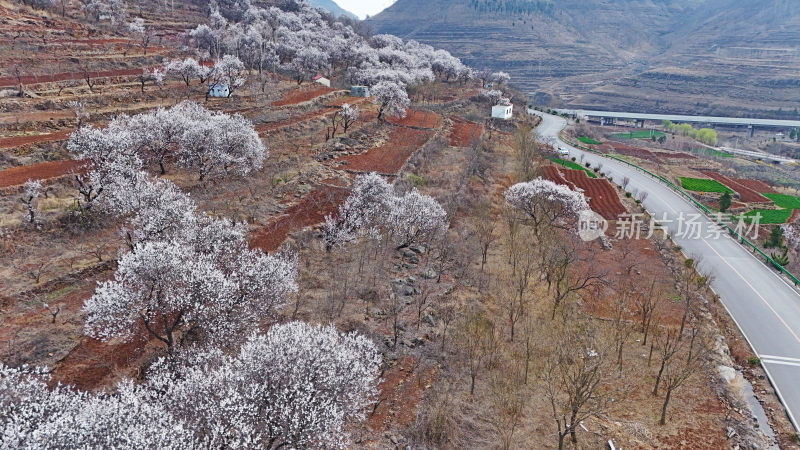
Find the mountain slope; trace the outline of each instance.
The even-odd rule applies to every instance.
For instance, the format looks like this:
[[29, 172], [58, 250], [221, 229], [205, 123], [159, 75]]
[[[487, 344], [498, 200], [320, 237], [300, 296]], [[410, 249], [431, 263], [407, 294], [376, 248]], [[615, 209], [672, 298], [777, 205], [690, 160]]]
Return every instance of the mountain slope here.
[[344, 15], [354, 19], [358, 19], [358, 17], [353, 13], [344, 9], [337, 4], [334, 0], [309, 0], [309, 4], [314, 7], [323, 9], [329, 11], [337, 17]]
[[474, 67], [489, 67], [509, 71], [519, 87], [537, 98], [536, 102], [600, 108], [697, 113], [757, 113], [762, 109], [790, 109], [800, 102], [800, 91], [792, 88], [792, 80], [799, 66], [800, 36], [800, 18], [790, 0], [763, 0], [758, 5], [732, 0], [562, 0], [557, 3], [543, 0], [400, 0], [368, 22], [375, 30], [418, 40], [448, 49]]

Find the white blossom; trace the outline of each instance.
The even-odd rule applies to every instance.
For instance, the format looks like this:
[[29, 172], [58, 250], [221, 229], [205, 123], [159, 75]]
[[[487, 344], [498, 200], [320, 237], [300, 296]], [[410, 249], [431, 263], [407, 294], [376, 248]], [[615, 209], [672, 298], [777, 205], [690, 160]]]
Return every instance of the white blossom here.
[[505, 193], [505, 199], [512, 206], [526, 213], [537, 229], [541, 225], [546, 224], [559, 226], [568, 221], [576, 220], [581, 212], [590, 209], [583, 193], [574, 191], [566, 186], [557, 184], [551, 181], [538, 178], [534, 180], [513, 185]]

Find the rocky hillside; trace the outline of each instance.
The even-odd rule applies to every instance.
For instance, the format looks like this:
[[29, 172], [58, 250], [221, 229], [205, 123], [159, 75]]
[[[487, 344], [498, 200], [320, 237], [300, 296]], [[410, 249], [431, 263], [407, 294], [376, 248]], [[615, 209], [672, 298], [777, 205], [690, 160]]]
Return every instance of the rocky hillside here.
[[800, 64], [800, 13], [791, 0], [766, 0], [755, 4], [731, 0], [626, 0], [618, 2], [595, 0], [533, 1], [493, 0], [400, 0], [369, 22], [376, 32], [387, 32], [441, 46], [462, 57], [472, 66], [502, 69], [512, 74], [517, 85], [533, 96], [537, 103], [582, 107], [693, 113], [776, 115], [778, 109], [792, 112], [800, 102], [795, 74]]

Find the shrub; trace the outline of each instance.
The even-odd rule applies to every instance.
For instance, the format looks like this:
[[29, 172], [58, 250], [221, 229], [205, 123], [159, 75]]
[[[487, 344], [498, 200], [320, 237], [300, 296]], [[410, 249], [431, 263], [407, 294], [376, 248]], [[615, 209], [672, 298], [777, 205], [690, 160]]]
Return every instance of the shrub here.
[[408, 174], [408, 179], [414, 186], [418, 188], [423, 187], [427, 184], [427, 180], [426, 179], [415, 174]]
[[586, 162], [585, 165], [585, 167], [589, 168], [591, 167], [591, 163], [590, 162]]
[[631, 198], [632, 197], [632, 193], [630, 192], [626, 192], [625, 196], [628, 198]]
[[755, 356], [750, 356], [747, 361], [750, 366], [757, 366], [761, 364], [761, 362], [759, 358]]

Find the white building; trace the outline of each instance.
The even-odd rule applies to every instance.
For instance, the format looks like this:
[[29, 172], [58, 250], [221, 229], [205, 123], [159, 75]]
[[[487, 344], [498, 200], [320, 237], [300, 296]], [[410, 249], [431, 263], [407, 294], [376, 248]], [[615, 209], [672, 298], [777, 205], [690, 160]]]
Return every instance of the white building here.
[[217, 97], [226, 98], [230, 96], [230, 91], [228, 85], [223, 83], [212, 83], [209, 86], [208, 96], [213, 97]]
[[492, 118], [497, 118], [505, 120], [511, 119], [513, 115], [513, 104], [506, 105], [502, 104], [498, 105], [492, 107]]
[[314, 82], [329, 87], [331, 86], [331, 81], [328, 79], [320, 75], [317, 76], [313, 78]]

